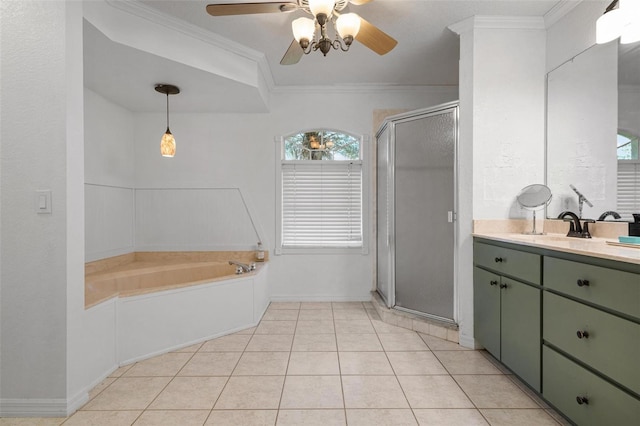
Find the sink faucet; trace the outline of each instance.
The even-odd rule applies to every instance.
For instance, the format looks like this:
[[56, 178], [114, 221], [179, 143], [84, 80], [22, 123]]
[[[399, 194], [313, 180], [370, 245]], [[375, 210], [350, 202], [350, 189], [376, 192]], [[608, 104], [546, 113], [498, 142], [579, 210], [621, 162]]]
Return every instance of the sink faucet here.
[[620, 219], [621, 217], [617, 212], [613, 211], [605, 211], [598, 219], [598, 221], [604, 221], [608, 216], [612, 216], [615, 219]]
[[[569, 231], [567, 235], [569, 237], [581, 237], [582, 233], [582, 228], [579, 217], [574, 213], [570, 211], [564, 211], [558, 215], [558, 219], [563, 219], [570, 222], [570, 226]], [[565, 219], [568, 215], [571, 219]]]
[[239, 268], [241, 272], [238, 273], [248, 272], [252, 271], [256, 269], [256, 267], [255, 263], [250, 264], [246, 264], [231, 260], [230, 259], [229, 264], [230, 265], [235, 265]]

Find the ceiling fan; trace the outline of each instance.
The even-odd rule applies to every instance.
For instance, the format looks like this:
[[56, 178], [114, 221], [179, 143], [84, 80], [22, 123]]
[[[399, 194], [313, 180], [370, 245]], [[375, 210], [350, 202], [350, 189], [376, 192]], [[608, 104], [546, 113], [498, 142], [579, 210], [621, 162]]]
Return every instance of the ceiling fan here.
[[[291, 65], [299, 62], [303, 55], [319, 49], [325, 56], [332, 48], [347, 51], [354, 39], [380, 55], [386, 54], [396, 46], [397, 41], [375, 26], [354, 13], [341, 13], [350, 3], [357, 6], [368, 3], [373, 0], [292, 0], [281, 2], [264, 2], [213, 4], [207, 5], [206, 10], [211, 16], [222, 16], [269, 13], [286, 13], [301, 10], [315, 19], [303, 17], [297, 19], [292, 22], [294, 39], [280, 62], [283, 65]], [[332, 23], [336, 33], [335, 39], [330, 39], [327, 35], [327, 25]], [[316, 29], [320, 30], [316, 36]]]

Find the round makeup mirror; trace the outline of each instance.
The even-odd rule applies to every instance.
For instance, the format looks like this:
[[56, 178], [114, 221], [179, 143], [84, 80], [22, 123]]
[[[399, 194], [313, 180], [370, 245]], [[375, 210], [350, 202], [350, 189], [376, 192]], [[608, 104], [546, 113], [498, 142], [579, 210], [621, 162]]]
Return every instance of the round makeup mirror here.
[[536, 211], [545, 207], [550, 201], [552, 197], [551, 190], [546, 185], [540, 184], [532, 184], [522, 189], [516, 198], [520, 206], [528, 210], [533, 210], [533, 228], [531, 232], [526, 234], [539, 235], [543, 232], [537, 232], [536, 227]]

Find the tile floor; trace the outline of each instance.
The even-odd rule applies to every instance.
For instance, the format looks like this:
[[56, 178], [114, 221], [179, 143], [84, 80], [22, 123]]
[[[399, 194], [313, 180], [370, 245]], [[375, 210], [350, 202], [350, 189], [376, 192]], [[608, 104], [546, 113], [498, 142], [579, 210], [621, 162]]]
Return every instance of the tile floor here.
[[239, 426], [262, 425], [466, 425], [551, 425], [566, 424], [563, 420], [483, 351], [471, 351], [447, 341], [383, 323], [370, 303], [351, 302], [335, 303], [273, 303], [269, 307], [260, 324], [256, 327], [120, 368], [90, 393], [90, 401], [68, 419], [0, 419], [0, 425], [74, 426], [149, 425], [228, 425]]

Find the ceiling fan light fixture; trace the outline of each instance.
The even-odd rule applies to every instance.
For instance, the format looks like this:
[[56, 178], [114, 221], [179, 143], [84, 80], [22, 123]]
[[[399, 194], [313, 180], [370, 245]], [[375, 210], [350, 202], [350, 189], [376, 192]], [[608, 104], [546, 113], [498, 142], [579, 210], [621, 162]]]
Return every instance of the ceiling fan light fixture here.
[[309, 8], [314, 17], [316, 17], [320, 25], [324, 25], [317, 16], [324, 15], [325, 22], [329, 18], [330, 18], [333, 12], [335, 5], [335, 0], [309, 0]]
[[353, 13], [347, 13], [339, 16], [336, 21], [336, 28], [340, 36], [345, 42], [347, 45], [352, 44], [346, 40], [350, 37], [351, 43], [359, 32], [361, 20], [357, 14]]
[[297, 19], [292, 22], [292, 29], [295, 39], [298, 43], [302, 43], [302, 40], [306, 40], [307, 45], [313, 38], [315, 33], [315, 24], [314, 20], [306, 17], [302, 17]]

